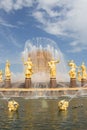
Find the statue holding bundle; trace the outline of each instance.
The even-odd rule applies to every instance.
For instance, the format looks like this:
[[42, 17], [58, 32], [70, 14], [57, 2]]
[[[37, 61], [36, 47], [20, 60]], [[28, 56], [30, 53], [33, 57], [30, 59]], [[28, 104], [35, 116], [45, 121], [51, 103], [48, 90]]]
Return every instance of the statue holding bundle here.
[[25, 74], [26, 79], [27, 78], [31, 78], [32, 74], [33, 74], [32, 67], [33, 65], [31, 60], [29, 56], [28, 59], [26, 62], [24, 62], [25, 67], [26, 65]]

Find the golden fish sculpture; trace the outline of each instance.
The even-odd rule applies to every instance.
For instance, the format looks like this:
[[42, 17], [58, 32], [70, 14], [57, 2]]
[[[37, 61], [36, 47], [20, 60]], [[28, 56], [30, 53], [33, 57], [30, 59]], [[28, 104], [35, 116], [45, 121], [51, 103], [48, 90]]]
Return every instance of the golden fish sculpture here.
[[58, 107], [59, 111], [66, 111], [69, 105], [69, 102], [65, 100], [62, 100], [58, 102]]
[[16, 100], [12, 100], [8, 102], [8, 110], [11, 111], [15, 111], [13, 112], [18, 111], [19, 106], [18, 102], [14, 101]]

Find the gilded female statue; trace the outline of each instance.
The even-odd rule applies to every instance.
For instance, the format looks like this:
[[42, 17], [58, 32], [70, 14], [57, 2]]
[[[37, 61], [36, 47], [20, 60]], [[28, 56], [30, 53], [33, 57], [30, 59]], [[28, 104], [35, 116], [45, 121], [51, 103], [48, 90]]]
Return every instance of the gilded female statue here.
[[9, 61], [7, 59], [5, 69], [5, 74], [6, 80], [10, 80], [11, 78], [10, 65]]
[[82, 77], [83, 79], [87, 79], [87, 73], [86, 70], [87, 72], [85, 64], [83, 61], [81, 67], [82, 73]]
[[31, 78], [33, 72], [32, 71], [32, 67], [33, 65], [31, 60], [29, 56], [28, 59], [26, 62], [24, 62], [25, 67], [26, 65], [25, 74], [26, 79], [27, 78]]
[[69, 74], [70, 78], [76, 78], [76, 69], [77, 67], [73, 60], [69, 61], [68, 65], [69, 65], [71, 69], [70, 68]]
[[48, 61], [48, 65], [50, 68], [50, 77], [52, 78], [56, 78], [56, 64], [60, 62], [60, 60], [56, 60], [52, 59], [49, 63]]

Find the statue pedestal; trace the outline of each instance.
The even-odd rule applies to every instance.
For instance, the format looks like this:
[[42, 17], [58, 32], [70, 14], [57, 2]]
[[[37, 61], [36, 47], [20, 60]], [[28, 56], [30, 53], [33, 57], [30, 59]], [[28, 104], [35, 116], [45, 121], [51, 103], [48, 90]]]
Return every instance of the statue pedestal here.
[[5, 88], [11, 88], [11, 80], [9, 79], [8, 81], [6, 78], [5, 83]]
[[25, 78], [25, 88], [31, 88], [31, 78]]
[[82, 78], [81, 81], [81, 85], [82, 87], [86, 85], [85, 84], [87, 83], [87, 80]]
[[70, 81], [70, 87], [76, 87], [77, 86], [76, 83], [76, 78], [71, 78]]
[[56, 82], [56, 78], [50, 78], [50, 88], [56, 88], [57, 84]]

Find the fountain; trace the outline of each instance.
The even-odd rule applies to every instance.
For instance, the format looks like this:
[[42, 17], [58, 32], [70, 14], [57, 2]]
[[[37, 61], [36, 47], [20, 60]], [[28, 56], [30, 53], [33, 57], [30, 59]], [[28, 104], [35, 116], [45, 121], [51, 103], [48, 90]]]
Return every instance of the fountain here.
[[[5, 74], [5, 83], [0, 90], [2, 92], [7, 96], [22, 96], [34, 97], [34, 99], [36, 94], [36, 97], [55, 97], [62, 96], [70, 94], [75, 94], [75, 92], [79, 90], [79, 87], [76, 82], [77, 80], [77, 74], [79, 80], [83, 86], [86, 82], [86, 80], [84, 75], [86, 75], [85, 65], [83, 64], [79, 67], [78, 68], [77, 66], [73, 60], [69, 61], [68, 64], [70, 67], [69, 75], [68, 75], [67, 66], [65, 59], [62, 52], [60, 50], [55, 42], [51, 40], [52, 39], [38, 37], [31, 40], [29, 40], [25, 43], [25, 47], [23, 52], [22, 53], [22, 62], [24, 67], [25, 81], [18, 84], [19, 83], [12, 83], [11, 79], [12, 77], [10, 69], [10, 63], [8, 60], [6, 61]], [[77, 73], [76, 72], [77, 67], [78, 69], [79, 69]], [[69, 81], [69, 77], [70, 75], [70, 84]], [[1, 74], [1, 79], [2, 77], [2, 72]]]
[[[23, 129], [33, 129], [37, 130], [46, 129], [51, 130], [56, 129], [61, 130], [73, 129], [80, 130], [85, 129], [87, 128], [87, 124], [86, 122], [87, 118], [86, 113], [87, 115], [87, 103], [86, 105], [87, 100], [86, 96], [83, 95], [82, 92], [87, 90], [86, 85], [87, 87], [86, 80], [86, 69], [84, 73], [84, 64], [83, 64], [79, 67], [76, 66], [75, 62], [71, 60], [68, 64], [70, 67], [69, 76], [68, 75], [67, 70], [67, 66], [62, 53], [54, 41], [51, 40], [46, 38], [37, 38], [32, 40], [28, 40], [25, 45], [24, 51], [22, 53], [22, 60], [24, 68], [25, 80], [25, 82], [19, 83], [12, 83], [11, 76], [10, 68], [10, 64], [11, 63], [7, 62], [6, 63], [7, 68], [5, 72], [5, 83], [0, 89], [0, 95], [7, 100], [3, 100], [1, 97], [0, 100], [0, 128], [4, 130], [7, 129], [11, 130], [12, 129], [18, 130]], [[2, 73], [0, 73], [0, 84], [2, 84]], [[77, 87], [77, 78], [78, 78], [81, 85]], [[52, 63], [55, 63], [53, 68], [51, 67]], [[78, 72], [76, 74], [76, 68], [78, 68]], [[10, 111], [7, 111], [7, 105], [8, 106], [8, 110]], [[54, 71], [50, 70], [54, 68]], [[69, 77], [70, 75], [70, 83], [69, 81]], [[16, 109], [14, 103], [16, 103]], [[18, 109], [19, 107], [19, 103], [20, 105], [20, 109]], [[10, 101], [7, 99], [10, 98]], [[15, 112], [13, 111], [18, 111], [19, 112]], [[87, 93], [84, 94], [87, 95]], [[56, 72], [55, 70], [56, 67]], [[59, 109], [60, 111], [57, 110]]]
[[[51, 40], [46, 38], [35, 38], [37, 39], [30, 40], [26, 42], [24, 52], [23, 50], [22, 56], [23, 54], [23, 58], [26, 62], [29, 56], [30, 57], [33, 64], [32, 68], [33, 72], [31, 79], [32, 83], [32, 84], [31, 88], [35, 88], [34, 89], [37, 93], [38, 96], [42, 95], [43, 97], [44, 93], [42, 90], [41, 91], [43, 92], [37, 91], [41, 89], [42, 88], [45, 88], [44, 91], [47, 91], [47, 89], [52, 88], [58, 88], [58, 84], [61, 84], [58, 82], [62, 82], [63, 86], [61, 87], [66, 87], [65, 83], [64, 85], [63, 83], [67, 81], [68, 77], [66, 63], [64, 59], [63, 53], [60, 50], [54, 41]], [[53, 93], [49, 94], [49, 92], [46, 92], [47, 96], [50, 95], [51, 95], [55, 93], [55, 90]], [[40, 88], [40, 89], [36, 89], [39, 88]], [[59, 64], [56, 64], [57, 63]], [[55, 67], [52, 67], [53, 66]]]
[[31, 40], [29, 40], [26, 42], [24, 50], [22, 54], [25, 61], [27, 61], [28, 57], [30, 57], [32, 61], [33, 65], [33, 70], [34, 72], [32, 76], [32, 82], [36, 83], [37, 82], [49, 82], [50, 78], [49, 71], [50, 71], [49, 69], [48, 62], [50, 62], [54, 57], [54, 60], [56, 60], [60, 59], [60, 61], [58, 65], [56, 65], [56, 70], [58, 73], [56, 75], [57, 82], [62, 81], [66, 81], [68, 76], [67, 71], [67, 69], [65, 59], [62, 52], [60, 50], [55, 42], [50, 39], [46, 38], [41, 38], [37, 37], [39, 38], [35, 38]]

